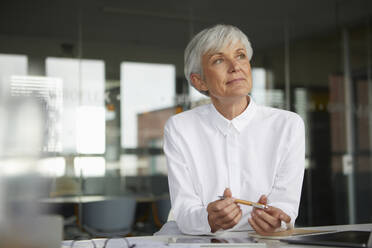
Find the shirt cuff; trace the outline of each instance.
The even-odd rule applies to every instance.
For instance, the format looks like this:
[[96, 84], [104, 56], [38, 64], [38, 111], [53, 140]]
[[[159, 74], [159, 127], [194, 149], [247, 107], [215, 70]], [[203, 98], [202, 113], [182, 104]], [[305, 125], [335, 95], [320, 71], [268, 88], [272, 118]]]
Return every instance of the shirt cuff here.
[[203, 208], [201, 215], [202, 224], [203, 230], [205, 233], [206, 234], [213, 234], [211, 235], [215, 234], [211, 232], [211, 228], [208, 221], [208, 213], [206, 208]]
[[277, 232], [289, 230], [294, 228], [294, 224], [291, 222], [287, 223], [283, 221], [281, 221], [281, 227], [280, 227], [274, 230], [276, 231], [273, 232]]

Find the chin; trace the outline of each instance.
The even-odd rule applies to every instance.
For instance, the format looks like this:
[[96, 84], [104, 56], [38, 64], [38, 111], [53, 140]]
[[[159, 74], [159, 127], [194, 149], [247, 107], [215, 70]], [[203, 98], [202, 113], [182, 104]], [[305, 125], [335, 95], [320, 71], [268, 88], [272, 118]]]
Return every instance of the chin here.
[[243, 89], [239, 89], [232, 91], [229, 95], [238, 97], [240, 96], [244, 97], [242, 96], [246, 96], [250, 93], [250, 89], [245, 88]]

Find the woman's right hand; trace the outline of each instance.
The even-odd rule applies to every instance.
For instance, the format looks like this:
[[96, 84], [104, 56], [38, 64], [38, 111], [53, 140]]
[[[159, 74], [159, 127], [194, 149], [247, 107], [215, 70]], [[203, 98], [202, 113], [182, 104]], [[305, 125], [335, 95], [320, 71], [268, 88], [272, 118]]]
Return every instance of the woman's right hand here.
[[226, 199], [214, 201], [210, 203], [207, 208], [208, 216], [208, 221], [211, 228], [211, 232], [213, 233], [221, 229], [225, 230], [234, 227], [240, 220], [242, 216], [242, 212], [238, 204], [234, 203], [234, 198], [232, 198], [232, 194], [229, 188], [225, 188], [223, 195]]

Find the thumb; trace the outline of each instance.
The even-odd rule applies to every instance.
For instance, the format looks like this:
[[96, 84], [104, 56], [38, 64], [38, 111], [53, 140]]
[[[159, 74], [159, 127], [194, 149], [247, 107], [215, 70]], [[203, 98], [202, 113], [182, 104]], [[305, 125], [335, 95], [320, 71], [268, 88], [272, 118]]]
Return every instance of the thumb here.
[[227, 187], [224, 191], [223, 196], [229, 198], [233, 197], [232, 196], [231, 190], [228, 188]]
[[267, 202], [267, 197], [265, 195], [261, 195], [260, 199], [259, 199], [258, 203], [265, 204], [266, 206]]

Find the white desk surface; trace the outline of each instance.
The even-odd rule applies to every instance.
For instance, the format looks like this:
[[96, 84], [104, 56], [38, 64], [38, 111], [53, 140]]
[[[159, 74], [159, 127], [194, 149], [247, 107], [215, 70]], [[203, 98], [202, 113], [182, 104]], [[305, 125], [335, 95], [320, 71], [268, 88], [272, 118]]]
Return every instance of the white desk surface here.
[[58, 197], [44, 198], [39, 201], [43, 203], [63, 204], [70, 204], [87, 203], [92, 202], [103, 201], [118, 198], [113, 196], [93, 195], [84, 195], [80, 196], [74, 196]]
[[[42, 203], [59, 204], [74, 204], [85, 203], [102, 201], [115, 199], [120, 198], [120, 196], [116, 196], [96, 195], [82, 195], [80, 196], [67, 196], [44, 198], [40, 199], [41, 204]], [[170, 196], [168, 195], [161, 195], [157, 196], [151, 195], [143, 195], [140, 194], [136, 195], [127, 195], [130, 197], [134, 197], [138, 203], [153, 202], [164, 198], [168, 198]]]
[[[127, 238], [131, 244], [136, 243], [140, 244], [135, 247], [152, 247], [145, 244], [147, 243], [152, 242], [170, 242], [170, 247], [197, 247], [192, 244], [176, 245], [173, 246], [172, 244], [181, 238], [204, 238], [208, 236], [175, 235], [160, 235], [156, 236], [152, 236], [132, 237]], [[259, 239], [255, 241], [259, 243], [245, 244], [203, 244], [199, 247], [258, 247], [256, 248], [263, 247], [271, 248], [286, 247], [294, 248], [298, 247], [304, 248], [319, 247], [321, 246], [300, 245], [288, 244], [284, 242], [281, 242], [278, 240]], [[367, 224], [345, 225], [326, 226], [316, 227], [307, 227], [303, 229], [322, 230], [345, 231], [347, 230], [368, 231], [372, 231], [372, 223]], [[223, 232], [213, 237], [222, 239], [247, 238], [249, 237], [247, 232]], [[70, 247], [71, 241], [63, 241], [62, 244], [62, 248]], [[96, 239], [97, 248], [103, 247], [99, 244], [103, 244], [102, 240]], [[79, 247], [84, 247], [84, 243], [88, 244], [89, 241], [79, 241]], [[158, 246], [154, 243], [153, 247], [161, 247], [163, 246]]]

